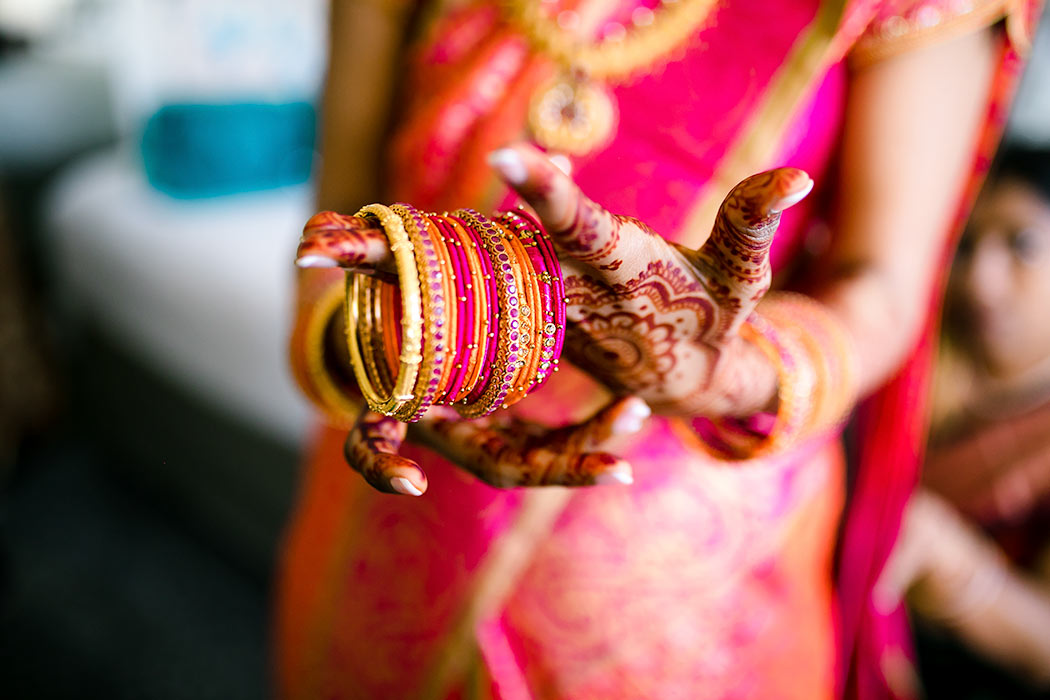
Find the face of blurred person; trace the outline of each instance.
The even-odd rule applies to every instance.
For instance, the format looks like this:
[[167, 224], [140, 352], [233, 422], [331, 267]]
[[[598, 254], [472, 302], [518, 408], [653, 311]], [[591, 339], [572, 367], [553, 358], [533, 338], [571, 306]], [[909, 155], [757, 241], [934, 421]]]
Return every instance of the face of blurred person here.
[[994, 377], [1006, 380], [1020, 377], [1027, 372], [1043, 365], [1050, 356], [1050, 203], [1032, 186], [1018, 179], [1007, 176], [985, 191], [979, 198], [960, 248], [953, 277], [953, 292], [960, 303], [962, 336], [976, 357]]

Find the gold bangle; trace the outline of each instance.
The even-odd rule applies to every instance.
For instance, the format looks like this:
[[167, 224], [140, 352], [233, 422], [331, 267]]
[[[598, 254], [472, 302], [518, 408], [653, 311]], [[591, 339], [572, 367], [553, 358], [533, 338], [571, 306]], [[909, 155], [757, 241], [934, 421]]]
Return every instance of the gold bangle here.
[[439, 385], [447, 347], [444, 325], [446, 302], [443, 292], [442, 272], [439, 258], [422, 213], [405, 204], [395, 204], [390, 207], [401, 219], [415, 253], [416, 272], [421, 299], [421, 317], [425, 339], [421, 344], [421, 358], [412, 397], [397, 409], [396, 417], [405, 422], [418, 421], [433, 402]]
[[414, 397], [413, 391], [422, 361], [422, 337], [423, 315], [415, 253], [402, 219], [391, 209], [378, 203], [362, 207], [355, 215], [376, 220], [386, 236], [395, 261], [402, 298], [402, 336], [399, 368], [392, 391], [388, 396], [381, 396], [372, 384], [364, 365], [358, 339], [358, 322], [365, 310], [359, 307], [360, 276], [348, 272], [346, 286], [346, 338], [352, 366], [361, 391], [372, 410], [390, 416], [396, 413]]

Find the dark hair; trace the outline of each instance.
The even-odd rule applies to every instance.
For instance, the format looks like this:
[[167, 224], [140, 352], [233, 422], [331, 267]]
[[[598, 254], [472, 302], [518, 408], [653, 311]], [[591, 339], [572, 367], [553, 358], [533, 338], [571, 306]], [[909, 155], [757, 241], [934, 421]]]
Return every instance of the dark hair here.
[[1050, 201], [1050, 148], [1020, 143], [1008, 143], [1003, 146], [997, 155], [990, 173], [989, 182], [994, 183], [1004, 179], [1016, 179], [1034, 188], [1045, 199]]

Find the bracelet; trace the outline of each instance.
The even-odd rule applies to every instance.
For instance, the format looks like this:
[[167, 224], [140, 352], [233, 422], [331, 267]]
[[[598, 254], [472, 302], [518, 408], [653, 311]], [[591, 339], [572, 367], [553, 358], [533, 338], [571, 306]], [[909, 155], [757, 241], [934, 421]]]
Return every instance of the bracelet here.
[[519, 310], [518, 326], [519, 340], [519, 355], [511, 389], [502, 405], [505, 409], [520, 400], [531, 386], [531, 380], [538, 366], [541, 343], [540, 335], [542, 331], [540, 309], [542, 303], [537, 276], [527, 252], [520, 239], [508, 230], [497, 220], [497, 226], [504, 230], [504, 239], [511, 256], [511, 263], [523, 297]]
[[363, 395], [372, 410], [387, 415], [395, 415], [413, 396], [413, 388], [418, 376], [421, 360], [423, 315], [415, 252], [401, 218], [391, 209], [379, 204], [373, 204], [362, 208], [355, 215], [376, 220], [386, 236], [396, 264], [401, 292], [401, 342], [400, 361], [392, 389], [388, 395], [382, 395], [375, 389], [363, 361], [358, 341], [358, 323], [363, 310], [358, 303], [360, 295], [356, 292], [360, 276], [348, 273], [346, 287], [346, 336], [348, 350], [356, 379]]
[[480, 238], [491, 264], [498, 294], [498, 311], [495, 319], [498, 325], [494, 344], [491, 330], [489, 334], [490, 345], [495, 345], [495, 361], [491, 364], [486, 382], [477, 388], [467, 399], [468, 403], [457, 407], [458, 413], [467, 418], [476, 418], [489, 415], [504, 402], [511, 388], [520, 351], [519, 334], [515, 327], [519, 316], [520, 296], [516, 276], [500, 231], [493, 222], [472, 209], [460, 209], [453, 214], [463, 225], [474, 230]]
[[400, 420], [410, 422], [418, 421], [433, 402], [440, 383], [445, 354], [445, 301], [441, 267], [433, 239], [429, 235], [425, 219], [419, 211], [406, 204], [396, 204], [389, 207], [402, 218], [411, 243], [417, 250], [416, 259], [422, 303], [422, 318], [426, 325], [421, 350], [422, 357], [412, 397], [399, 408], [395, 414]]
[[564, 298], [564, 285], [561, 268], [550, 240], [540, 223], [520, 207], [516, 210], [504, 212], [503, 217], [518, 235], [527, 251], [541, 285], [542, 307], [540, 360], [533, 384], [532, 389], [542, 386], [552, 372], [557, 370], [557, 364], [565, 338], [566, 314], [566, 302]]
[[355, 214], [377, 223], [386, 237], [396, 265], [396, 285], [381, 277], [347, 273], [344, 292], [347, 346], [354, 375], [370, 409], [405, 422], [418, 421], [433, 404], [452, 405], [465, 418], [480, 418], [522, 399], [555, 372], [564, 341], [567, 313], [560, 264], [543, 227], [525, 210], [503, 212], [494, 221], [469, 208], [449, 214], [424, 213], [405, 203], [389, 205], [372, 204]]
[[[457, 221], [443, 217], [457, 238], [456, 248], [466, 258], [468, 269], [468, 276], [464, 286], [472, 311], [474, 323], [465, 346], [466, 352], [464, 363], [465, 378], [459, 392], [450, 397], [449, 403], [466, 400], [482, 379], [485, 363], [482, 358], [487, 358], [490, 347], [494, 352], [494, 344], [489, 342], [488, 331], [488, 319], [495, 317], [495, 283], [487, 257], [481, 251], [480, 239], [476, 239], [472, 233]], [[491, 301], [493, 308], [488, 308]]]

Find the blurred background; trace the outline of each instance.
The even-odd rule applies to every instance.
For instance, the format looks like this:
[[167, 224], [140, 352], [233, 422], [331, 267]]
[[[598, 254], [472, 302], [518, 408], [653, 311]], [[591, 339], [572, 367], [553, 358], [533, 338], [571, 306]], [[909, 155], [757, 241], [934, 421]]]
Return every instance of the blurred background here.
[[[292, 384], [285, 362], [295, 243], [312, 209], [311, 174], [316, 169], [315, 114], [326, 49], [326, 0], [0, 0], [0, 695], [6, 698], [261, 698], [267, 696], [268, 589], [279, 536], [293, 496], [298, 453], [309, 429], [309, 411]], [[933, 626], [922, 631], [923, 668], [930, 697], [1016, 697], [1039, 692]], [[1007, 137], [1027, 147], [1050, 147], [1050, 27], [1044, 25]], [[957, 673], [963, 659], [971, 676]]]

